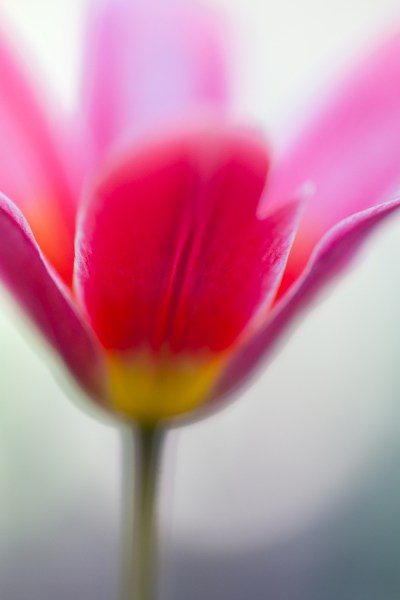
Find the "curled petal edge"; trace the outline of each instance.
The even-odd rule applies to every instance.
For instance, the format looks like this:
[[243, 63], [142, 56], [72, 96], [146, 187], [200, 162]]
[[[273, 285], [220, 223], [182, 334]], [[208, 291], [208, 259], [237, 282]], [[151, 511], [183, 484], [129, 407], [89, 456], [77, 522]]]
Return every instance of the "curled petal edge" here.
[[295, 320], [316, 298], [328, 282], [334, 279], [350, 266], [367, 237], [387, 218], [400, 209], [400, 196], [393, 200], [378, 205], [355, 214], [337, 224], [324, 236], [316, 248], [303, 274], [290, 291], [282, 298], [269, 315], [266, 324], [244, 345], [235, 353], [221, 374], [208, 399], [208, 406], [218, 404], [228, 395], [233, 393], [257, 373], [259, 367], [274, 351], [289, 327], [293, 325]]
[[45, 338], [61, 357], [75, 378], [90, 395], [100, 401], [103, 395], [102, 389], [102, 365], [100, 352], [95, 339], [79, 314], [69, 291], [45, 260], [24, 217], [17, 207], [8, 198], [0, 194], [0, 278], [24, 311], [35, 324]]

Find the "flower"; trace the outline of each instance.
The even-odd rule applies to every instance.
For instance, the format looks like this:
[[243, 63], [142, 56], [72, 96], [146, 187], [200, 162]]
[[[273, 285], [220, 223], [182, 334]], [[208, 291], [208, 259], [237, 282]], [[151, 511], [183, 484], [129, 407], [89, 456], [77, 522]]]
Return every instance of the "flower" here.
[[[227, 115], [227, 80], [218, 30], [203, 13], [169, 3], [163, 8], [151, 2], [143, 9], [126, 0], [106, 4], [92, 20], [84, 76], [83, 97], [91, 139], [87, 139], [78, 119], [68, 128], [53, 123], [3, 41], [0, 46], [0, 123], [8, 133], [0, 154], [0, 222], [0, 271], [3, 281], [91, 399], [121, 416], [149, 425], [214, 405], [241, 384], [269, 352], [303, 306], [313, 299], [318, 289], [349, 265], [358, 248], [374, 227], [400, 206], [400, 200], [384, 201], [400, 177], [399, 151], [400, 107], [397, 91], [399, 38], [390, 41], [359, 68], [338, 96], [281, 158], [273, 161], [261, 136], [251, 129], [230, 125]], [[305, 200], [299, 189], [307, 180], [315, 184], [315, 193]]]

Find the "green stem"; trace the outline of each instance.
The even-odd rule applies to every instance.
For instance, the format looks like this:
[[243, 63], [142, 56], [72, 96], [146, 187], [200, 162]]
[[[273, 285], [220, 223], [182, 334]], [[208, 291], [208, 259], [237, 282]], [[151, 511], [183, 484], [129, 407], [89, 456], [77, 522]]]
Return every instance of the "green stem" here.
[[[161, 445], [164, 431], [156, 427], [149, 427], [139, 426], [133, 433], [134, 444], [130, 443], [129, 448], [125, 448], [125, 453], [128, 465], [124, 472], [125, 484], [129, 483], [130, 490], [125, 490], [124, 499], [127, 510], [123, 522], [124, 532], [123, 579], [122, 600], [155, 600], [156, 594], [158, 546], [157, 535], [156, 500], [157, 492], [158, 466], [161, 453]], [[131, 474], [132, 450], [134, 454], [134, 479]], [[132, 520], [132, 501], [134, 508]]]

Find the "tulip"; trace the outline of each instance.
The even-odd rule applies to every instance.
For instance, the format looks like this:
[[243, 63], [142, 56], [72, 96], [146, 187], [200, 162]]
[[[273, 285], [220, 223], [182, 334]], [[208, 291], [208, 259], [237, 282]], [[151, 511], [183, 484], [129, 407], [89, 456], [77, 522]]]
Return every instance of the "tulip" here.
[[[125, 0], [104, 5], [90, 23], [83, 92], [86, 129], [77, 118], [72, 127], [48, 115], [25, 73], [4, 42], [0, 39], [0, 122], [7, 132], [0, 151], [0, 268], [1, 279], [87, 396], [118, 418], [136, 425], [138, 466], [136, 548], [136, 582], [127, 575], [126, 599], [135, 585], [139, 600], [153, 598], [155, 472], [161, 430], [181, 417], [197, 417], [209, 412], [235, 391], [270, 353], [296, 316], [315, 299], [319, 290], [349, 266], [362, 244], [376, 226], [400, 207], [400, 199], [388, 200], [400, 179], [400, 99], [398, 94], [400, 38], [394, 38], [368, 58], [344, 84], [339, 93], [280, 157], [272, 158], [260, 132], [230, 124], [224, 51], [216, 25], [204, 14], [178, 5], [139, 7]], [[312, 182], [314, 192], [304, 193], [305, 182]]]

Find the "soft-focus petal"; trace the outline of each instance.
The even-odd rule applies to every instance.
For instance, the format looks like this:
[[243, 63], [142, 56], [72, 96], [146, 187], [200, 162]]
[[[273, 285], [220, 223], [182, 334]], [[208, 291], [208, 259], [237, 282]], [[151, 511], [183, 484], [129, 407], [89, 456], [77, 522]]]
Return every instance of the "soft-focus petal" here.
[[63, 168], [58, 146], [62, 141], [61, 128], [57, 131], [57, 125], [48, 118], [48, 111], [41, 103], [19, 61], [13, 56], [1, 35], [0, 40], [0, 130], [1, 134], [0, 155], [0, 191], [13, 199], [23, 212], [43, 252], [66, 282], [71, 282], [73, 262], [73, 244], [76, 200], [72, 196], [69, 182]]
[[88, 41], [86, 63], [83, 73], [83, 101], [98, 149], [103, 151], [121, 139], [128, 138], [149, 127], [157, 127], [161, 121], [187, 117], [195, 110], [224, 110], [227, 98], [227, 59], [224, 44], [224, 30], [215, 17], [200, 7], [178, 0], [164, 2], [157, 0], [138, 2], [134, 0], [106, 0], [97, 3], [96, 10], [89, 22]]
[[264, 297], [270, 284], [269, 271], [274, 271], [275, 249], [271, 240], [274, 225], [269, 222], [269, 228], [256, 218], [257, 205], [264, 186], [268, 162], [264, 144], [249, 132], [207, 130], [170, 136], [138, 147], [122, 158], [99, 182], [82, 215], [77, 252], [77, 287], [86, 307], [94, 328], [106, 348], [124, 350], [145, 344], [157, 353], [166, 342], [172, 351], [207, 349], [221, 351], [232, 344]]
[[98, 350], [87, 328], [79, 316], [68, 291], [46, 264], [24, 218], [17, 208], [6, 198], [0, 195], [0, 278], [16, 299], [20, 305], [31, 318], [47, 340], [57, 351], [82, 386], [97, 397], [101, 396], [102, 375]]
[[211, 402], [232, 392], [253, 374], [262, 360], [269, 356], [276, 348], [277, 344], [303, 310], [309, 306], [316, 298], [323, 287], [348, 267], [367, 238], [382, 221], [400, 209], [400, 199], [396, 199], [358, 213], [341, 222], [326, 234], [316, 249], [304, 273], [285, 298], [275, 306], [264, 326], [257, 334], [232, 357], [213, 392]]
[[311, 182], [315, 189], [306, 211], [290, 256], [281, 293], [297, 278], [305, 266], [315, 246], [326, 231], [336, 223], [352, 214], [384, 200], [395, 190], [400, 181], [400, 36], [399, 34], [376, 51], [348, 77], [327, 107], [317, 116], [313, 115], [301, 134], [288, 148], [271, 172], [268, 202], [281, 202], [306, 182]]

